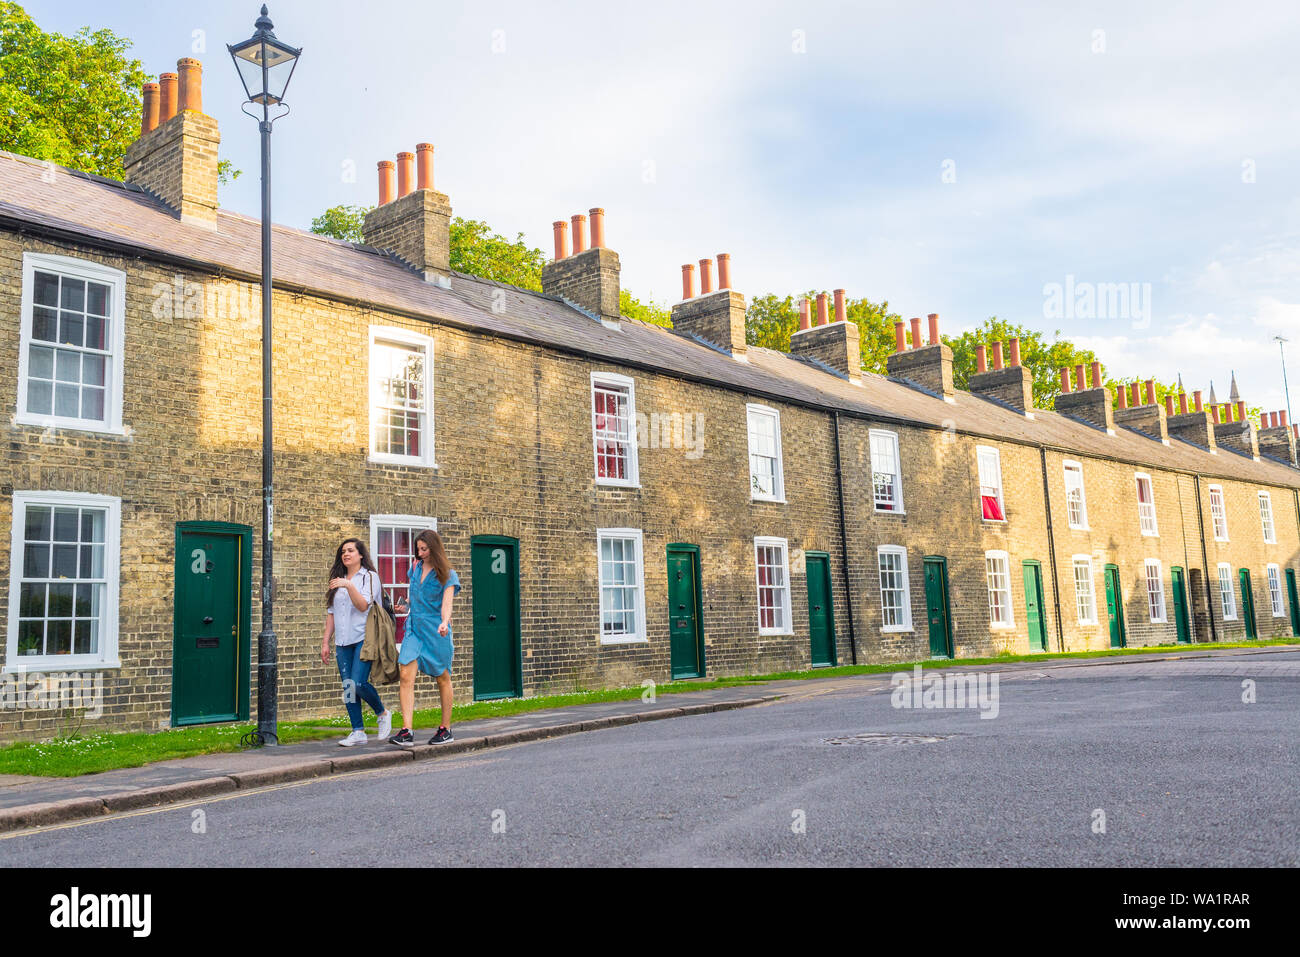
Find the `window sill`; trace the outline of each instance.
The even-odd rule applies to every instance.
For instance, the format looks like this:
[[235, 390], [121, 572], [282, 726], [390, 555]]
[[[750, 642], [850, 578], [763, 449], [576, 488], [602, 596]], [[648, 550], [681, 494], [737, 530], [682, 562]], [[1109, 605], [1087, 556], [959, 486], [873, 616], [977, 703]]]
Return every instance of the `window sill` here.
[[1006, 519], [993, 519], [983, 518], [982, 523], [986, 525], [1006, 525], [1009, 521]]
[[1072, 524], [1067, 527], [1071, 530], [1088, 532], [1090, 531], [1090, 527], [1086, 525], [1074, 525]]
[[611, 488], [634, 489], [641, 489], [640, 482], [628, 481], [619, 481], [596, 478], [593, 482], [597, 488]]
[[119, 437], [125, 437], [129, 434], [124, 426], [107, 426], [83, 420], [65, 419], [59, 418], [23, 414], [14, 416], [13, 421], [15, 425], [20, 425], [114, 436]]
[[1158, 530], [1154, 532], [1150, 531], [1142, 531], [1141, 533], [1142, 537], [1149, 538], [1158, 538], [1159, 536]]
[[98, 660], [89, 661], [76, 659], [71, 656], [57, 656], [59, 660], [46, 656], [36, 660], [17, 665], [7, 664], [0, 670], [0, 674], [25, 674], [58, 672], [116, 670], [121, 668], [121, 660], [115, 659], [110, 661]]
[[769, 637], [792, 636], [794, 635], [793, 630], [764, 629], [760, 627], [759, 632], [760, 637]]
[[895, 626], [881, 626], [880, 630], [882, 633], [895, 634], [914, 633], [914, 629], [911, 625], [903, 626], [893, 625]]
[[373, 453], [368, 456], [369, 464], [403, 466], [426, 469], [435, 471], [439, 470], [439, 465], [435, 462], [431, 462], [416, 458], [395, 456], [378, 455]]
[[892, 515], [905, 516], [906, 512], [901, 509], [884, 509], [877, 507], [874, 510], [875, 514], [882, 515]]
[[648, 643], [648, 638], [639, 636], [620, 636], [614, 637], [598, 636], [599, 643], [602, 645], [620, 645], [642, 643]]
[[1095, 619], [1090, 621], [1078, 621], [1077, 624], [1081, 627], [1095, 627], [1099, 624]]
[[788, 504], [784, 498], [766, 496], [752, 495], [750, 500], [753, 502], [767, 502], [779, 504]]
[[1009, 623], [991, 623], [989, 627], [993, 630], [1003, 631], [1010, 630], [1014, 630], [1016, 626], [1014, 622]]

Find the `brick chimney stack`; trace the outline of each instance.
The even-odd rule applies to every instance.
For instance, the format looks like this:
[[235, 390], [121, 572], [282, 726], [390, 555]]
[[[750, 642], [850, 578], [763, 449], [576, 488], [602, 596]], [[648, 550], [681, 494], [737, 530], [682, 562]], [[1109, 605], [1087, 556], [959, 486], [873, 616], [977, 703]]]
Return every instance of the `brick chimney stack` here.
[[[564, 298], [599, 318], [608, 327], [617, 329], [621, 318], [620, 295], [620, 261], [617, 253], [606, 246], [606, 224], [604, 207], [589, 208], [591, 233], [588, 243], [588, 217], [582, 214], [575, 214], [570, 218], [573, 228], [573, 243], [570, 255], [567, 240], [562, 240], [562, 220], [555, 223], [557, 243], [555, 258], [542, 266], [542, 287], [544, 293]], [[683, 266], [683, 281], [684, 291], [688, 283], [688, 270]], [[692, 290], [694, 286], [693, 266], [689, 273], [689, 283]]]
[[1132, 384], [1130, 397], [1132, 402], [1129, 408], [1119, 408], [1114, 410], [1113, 417], [1116, 423], [1138, 430], [1150, 437], [1167, 443], [1169, 435], [1168, 428], [1168, 410], [1157, 402], [1154, 387], [1154, 380], [1148, 379], [1145, 383], [1145, 402], [1138, 401], [1142, 396], [1141, 386], [1136, 382]]
[[1087, 388], [1082, 364], [1075, 366], [1077, 386], [1073, 393], [1065, 388], [1069, 380], [1069, 367], [1061, 368], [1062, 390], [1055, 400], [1055, 412], [1082, 421], [1109, 432], [1114, 430], [1116, 415], [1111, 394], [1100, 382], [1094, 381], [1093, 388]]
[[[912, 349], [901, 349], [901, 336], [896, 335], [898, 349], [887, 357], [887, 371], [890, 378], [919, 387], [952, 402], [954, 395], [952, 368], [952, 349], [941, 341], [934, 345], [923, 345], [921, 337], [921, 321], [918, 317], [911, 320]], [[934, 314], [931, 324], [936, 337], [938, 332], [938, 315]]]
[[1269, 425], [1258, 432], [1258, 446], [1260, 454], [1289, 464], [1293, 467], [1297, 465], [1297, 450], [1295, 434], [1287, 422], [1287, 413], [1283, 410], [1269, 414]]
[[[983, 345], [977, 346], [977, 372], [969, 377], [967, 388], [973, 394], [996, 400], [1022, 412], [1033, 413], [1032, 391], [1033, 381], [1032, 372], [1021, 364], [1020, 339], [1014, 338], [1009, 340], [1010, 354], [1009, 364], [1003, 365], [1002, 342], [992, 343], [993, 369], [987, 369], [987, 351]], [[1064, 391], [1068, 391], [1068, 373], [1064, 370], [1062, 380]]]
[[[827, 295], [820, 292], [816, 298], [816, 323], [807, 328], [802, 327], [791, 335], [790, 350], [792, 355], [814, 359], [844, 376], [853, 384], [861, 384], [861, 361], [860, 332], [856, 323], [847, 321], [847, 310], [845, 289], [834, 289], [834, 321], [829, 321]], [[801, 311], [808, 306], [805, 298]]]
[[448, 197], [433, 188], [433, 145], [421, 142], [414, 154], [404, 151], [397, 154], [396, 183], [393, 182], [394, 163], [389, 160], [379, 161], [379, 205], [365, 216], [362, 231], [365, 244], [389, 251], [407, 263], [429, 281], [446, 287], [450, 286], [450, 224], [452, 211]]
[[[1232, 379], [1232, 402], [1224, 405], [1220, 423], [1214, 426], [1215, 439], [1219, 447], [1226, 447], [1258, 459], [1260, 451], [1258, 430], [1246, 417], [1245, 401], [1240, 400], [1234, 373]], [[1235, 422], [1233, 415], [1234, 407], [1237, 414]]]
[[[743, 361], [746, 355], [745, 322], [746, 303], [743, 294], [729, 288], [713, 290], [712, 259], [700, 259], [702, 285], [700, 295], [695, 295], [693, 268], [690, 264], [683, 265], [683, 300], [670, 308], [674, 332], [689, 337], [694, 336]], [[726, 281], [730, 282], [730, 255], [723, 253], [718, 257], [725, 260]]]
[[141, 134], [127, 149], [124, 158], [125, 181], [144, 188], [174, 210], [186, 222], [215, 227], [217, 216], [218, 151], [220, 136], [216, 120], [202, 112], [201, 63], [193, 58], [182, 58], [177, 65], [177, 73], [162, 74], [158, 83], [145, 83], [142, 93], [143, 110]]

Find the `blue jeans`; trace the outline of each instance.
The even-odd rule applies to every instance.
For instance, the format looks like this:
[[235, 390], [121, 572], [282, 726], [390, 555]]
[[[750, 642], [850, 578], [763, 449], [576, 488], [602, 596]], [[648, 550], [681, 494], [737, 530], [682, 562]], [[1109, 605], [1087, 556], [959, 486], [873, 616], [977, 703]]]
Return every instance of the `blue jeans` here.
[[363, 643], [359, 642], [348, 646], [336, 646], [336, 656], [338, 667], [344, 686], [344, 701], [353, 731], [364, 730], [361, 702], [363, 700], [373, 708], [376, 715], [382, 714], [386, 709], [369, 679], [372, 663], [361, 660], [360, 654]]

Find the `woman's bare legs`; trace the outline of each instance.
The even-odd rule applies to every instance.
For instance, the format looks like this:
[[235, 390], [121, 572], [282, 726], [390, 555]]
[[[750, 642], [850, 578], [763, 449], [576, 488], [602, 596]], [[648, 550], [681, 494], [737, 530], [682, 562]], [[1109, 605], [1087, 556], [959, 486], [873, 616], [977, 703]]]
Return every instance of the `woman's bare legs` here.
[[414, 730], [413, 723], [414, 701], [414, 684], [418, 665], [416, 660], [399, 666], [399, 700], [403, 718], [403, 727], [409, 730]]

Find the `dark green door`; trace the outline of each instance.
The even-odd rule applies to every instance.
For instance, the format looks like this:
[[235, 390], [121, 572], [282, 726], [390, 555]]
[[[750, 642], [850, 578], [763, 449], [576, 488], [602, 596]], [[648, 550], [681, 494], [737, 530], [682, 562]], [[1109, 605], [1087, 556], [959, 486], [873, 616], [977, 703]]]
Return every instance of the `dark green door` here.
[[1300, 594], [1298, 594], [1296, 572], [1292, 569], [1287, 569], [1286, 574], [1291, 622], [1294, 635], [1300, 635]]
[[925, 557], [924, 562], [924, 573], [930, 656], [938, 658], [953, 658], [947, 580], [946, 559], [942, 557]]
[[1243, 618], [1246, 631], [1246, 638], [1251, 639], [1257, 638], [1257, 633], [1250, 570], [1242, 567], [1239, 571], [1240, 585], [1241, 589]]
[[836, 656], [829, 560], [829, 555], [822, 553], [806, 553], [806, 571], [807, 575], [811, 649], [811, 662], [813, 666], [830, 666], [836, 664]]
[[471, 541], [471, 578], [473, 617], [474, 696], [476, 700], [523, 697], [519, 602], [518, 543], [517, 539], [492, 536], [476, 536]]
[[1177, 638], [1177, 643], [1189, 643], [1191, 639], [1188, 618], [1184, 583], [1184, 572], [1181, 567], [1173, 566], [1171, 570], [1171, 575]]
[[692, 678], [705, 676], [705, 669], [700, 588], [699, 546], [684, 544], [669, 544], [667, 548], [667, 562], [670, 635], [670, 665], [672, 678]]
[[1107, 564], [1105, 568], [1105, 585], [1109, 624], [1110, 642], [1110, 648], [1122, 648], [1126, 646], [1126, 638], [1123, 611], [1123, 598], [1119, 575], [1119, 570], [1117, 566]]
[[237, 720], [248, 717], [248, 689], [249, 655], [248, 623], [251, 528], [213, 523], [181, 523], [176, 532], [174, 639], [172, 687], [172, 725], [184, 725]]
[[1043, 600], [1043, 590], [1040, 562], [1026, 559], [1023, 563], [1023, 576], [1025, 592], [1026, 616], [1030, 651], [1047, 651], [1045, 627], [1042, 616]]

